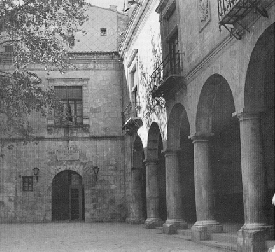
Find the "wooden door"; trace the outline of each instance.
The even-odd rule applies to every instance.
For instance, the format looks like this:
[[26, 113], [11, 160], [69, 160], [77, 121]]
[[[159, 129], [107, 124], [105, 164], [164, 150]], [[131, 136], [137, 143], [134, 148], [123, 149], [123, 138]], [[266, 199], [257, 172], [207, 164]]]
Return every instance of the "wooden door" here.
[[76, 186], [72, 185], [71, 187], [70, 185], [70, 208], [69, 206], [70, 212], [70, 220], [82, 220], [82, 186]]

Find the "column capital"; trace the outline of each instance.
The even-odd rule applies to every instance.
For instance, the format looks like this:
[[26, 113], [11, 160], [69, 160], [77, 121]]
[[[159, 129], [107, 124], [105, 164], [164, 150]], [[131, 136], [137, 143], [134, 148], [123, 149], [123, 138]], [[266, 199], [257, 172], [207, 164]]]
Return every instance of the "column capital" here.
[[176, 155], [182, 150], [178, 149], [174, 150], [170, 149], [165, 149], [167, 150], [163, 151], [164, 156], [166, 157], [167, 156], [171, 156]]
[[152, 164], [156, 164], [160, 161], [157, 159], [145, 159], [144, 161], [145, 165]]
[[253, 112], [239, 111], [241, 112], [236, 112], [232, 113], [232, 117], [236, 117], [240, 120], [238, 121], [251, 120], [259, 119], [261, 114], [260, 112]]
[[195, 133], [194, 135], [187, 137], [192, 140], [193, 143], [198, 142], [205, 142], [209, 141], [210, 138], [214, 136], [214, 133], [198, 134]]

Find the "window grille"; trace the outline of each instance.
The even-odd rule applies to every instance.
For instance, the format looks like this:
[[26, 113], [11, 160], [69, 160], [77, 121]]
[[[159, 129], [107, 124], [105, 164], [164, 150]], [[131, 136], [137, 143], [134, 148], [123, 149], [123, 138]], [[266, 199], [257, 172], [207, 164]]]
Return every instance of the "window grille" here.
[[75, 126], [84, 124], [83, 123], [83, 110], [82, 91], [82, 87], [80, 86], [55, 86], [54, 89], [56, 95], [61, 101], [63, 105], [63, 109], [60, 111], [55, 111], [55, 125], [63, 126], [70, 125]]
[[22, 179], [22, 190], [25, 191], [33, 191], [33, 176], [23, 176]]

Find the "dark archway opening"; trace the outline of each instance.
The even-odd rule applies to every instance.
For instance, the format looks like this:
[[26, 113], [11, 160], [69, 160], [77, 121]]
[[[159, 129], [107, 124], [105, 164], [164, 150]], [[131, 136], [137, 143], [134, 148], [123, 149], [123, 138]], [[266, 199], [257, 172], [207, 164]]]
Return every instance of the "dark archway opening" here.
[[184, 216], [185, 216], [184, 220], [189, 224], [193, 224], [196, 220], [196, 212], [195, 195], [194, 172], [194, 147], [192, 141], [188, 137], [190, 133], [185, 131], [183, 126], [180, 135], [180, 152], [178, 158], [179, 158], [179, 162], [182, 181], [181, 185], [182, 185], [183, 206]]
[[54, 178], [52, 184], [52, 220], [55, 221], [66, 221], [64, 220], [74, 221], [78, 220], [79, 221], [85, 220], [85, 208], [84, 189], [82, 183], [82, 177], [76, 172], [68, 170], [58, 173]]
[[158, 148], [158, 158], [159, 162], [158, 167], [158, 172], [157, 177], [158, 175], [159, 192], [160, 202], [159, 208], [160, 219], [164, 221], [167, 219], [167, 214], [166, 195], [166, 175], [165, 162], [165, 158], [163, 152], [162, 153], [163, 148], [161, 135], [159, 133]]
[[159, 194], [159, 207], [158, 211], [159, 213], [159, 217], [161, 220], [166, 221], [167, 217], [167, 212], [166, 191], [166, 175], [165, 156], [164, 158], [162, 139], [160, 132], [159, 127], [157, 123], [152, 123], [148, 135], [148, 147], [147, 158], [156, 161], [158, 167], [156, 175], [157, 179], [157, 184], [158, 188], [155, 189], [158, 190]]
[[248, 67], [246, 78], [244, 97], [244, 108], [248, 113], [252, 113], [260, 114], [261, 125], [260, 125], [263, 153], [264, 170], [266, 179], [265, 186], [265, 213], [268, 225], [274, 225], [274, 207], [271, 202], [274, 192], [274, 187], [275, 183], [274, 178], [274, 104], [275, 62], [274, 55], [275, 54], [274, 49], [275, 45], [274, 41], [275, 35], [275, 25], [274, 23], [267, 28], [259, 38], [253, 50]]
[[131, 211], [132, 218], [142, 221], [145, 221], [147, 217], [146, 208], [146, 169], [144, 161], [145, 159], [142, 142], [140, 138], [141, 137], [136, 136], [136, 138], [134, 142], [133, 151], [133, 164], [131, 180], [132, 185], [131, 186], [132, 199], [131, 204], [132, 204]]
[[186, 111], [184, 107], [180, 104], [176, 104], [173, 108], [169, 119], [168, 128], [168, 147], [169, 149], [177, 151], [179, 170], [180, 182], [180, 189], [182, 197], [182, 206], [183, 218], [187, 223], [193, 225], [197, 218], [196, 213], [195, 194], [194, 171], [194, 147], [192, 142], [190, 138], [190, 126]]
[[209, 161], [212, 173], [214, 194], [214, 217], [218, 222], [227, 223], [244, 223], [244, 218], [243, 195], [241, 165], [241, 150], [240, 137], [239, 122], [238, 118], [231, 116], [235, 111], [234, 99], [229, 85], [225, 79], [220, 75], [214, 74], [207, 80], [202, 89], [198, 107], [198, 111], [196, 124], [197, 134], [208, 135], [214, 134], [209, 139], [209, 150], [210, 154]]

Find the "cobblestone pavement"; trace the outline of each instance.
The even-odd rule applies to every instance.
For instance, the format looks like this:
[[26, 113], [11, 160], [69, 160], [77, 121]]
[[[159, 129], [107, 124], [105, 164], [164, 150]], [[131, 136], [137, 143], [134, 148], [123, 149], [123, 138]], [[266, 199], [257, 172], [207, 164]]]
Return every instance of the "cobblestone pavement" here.
[[3, 252], [103, 252], [164, 252], [216, 252], [220, 250], [204, 246], [169, 235], [162, 234], [154, 230], [145, 229], [140, 225], [136, 225], [108, 223], [50, 223], [46, 224], [0, 224], [0, 251]]

